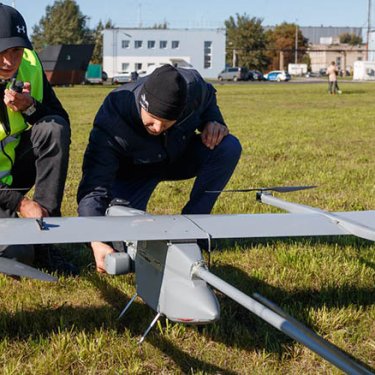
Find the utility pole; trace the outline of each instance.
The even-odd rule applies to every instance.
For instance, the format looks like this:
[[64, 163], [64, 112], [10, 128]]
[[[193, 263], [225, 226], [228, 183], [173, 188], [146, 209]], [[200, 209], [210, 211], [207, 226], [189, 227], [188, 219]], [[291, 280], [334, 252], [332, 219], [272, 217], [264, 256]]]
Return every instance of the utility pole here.
[[299, 63], [298, 62], [298, 25], [296, 22], [295, 38], [295, 64]]
[[371, 18], [372, 4], [372, 0], [369, 0], [368, 3], [368, 20], [367, 37], [367, 42], [366, 46], [367, 52], [367, 56], [366, 60], [370, 59], [369, 58], [369, 43], [371, 31]]
[[142, 28], [143, 24], [142, 19], [142, 3], [138, 3], [138, 27], [141, 28]]
[[235, 48], [233, 48], [232, 62], [232, 66], [235, 67], [237, 66], [237, 53]]

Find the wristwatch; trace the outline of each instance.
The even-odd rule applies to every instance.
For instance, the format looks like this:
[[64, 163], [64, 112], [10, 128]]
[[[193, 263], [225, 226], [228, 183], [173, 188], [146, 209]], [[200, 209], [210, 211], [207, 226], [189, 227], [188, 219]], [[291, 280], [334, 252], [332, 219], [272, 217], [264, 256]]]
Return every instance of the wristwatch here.
[[36, 109], [36, 104], [34, 98], [33, 101], [31, 105], [23, 111], [22, 112], [24, 115], [29, 116], [33, 115], [35, 113]]

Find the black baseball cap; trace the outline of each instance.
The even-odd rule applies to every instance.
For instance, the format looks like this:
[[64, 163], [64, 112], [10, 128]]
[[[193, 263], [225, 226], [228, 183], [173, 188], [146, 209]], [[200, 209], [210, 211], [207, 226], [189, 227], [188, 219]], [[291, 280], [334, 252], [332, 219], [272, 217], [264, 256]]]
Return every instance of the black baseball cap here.
[[14, 8], [0, 3], [0, 53], [10, 48], [19, 47], [25, 48], [32, 49], [32, 45], [27, 35], [27, 29], [25, 21], [21, 14]]

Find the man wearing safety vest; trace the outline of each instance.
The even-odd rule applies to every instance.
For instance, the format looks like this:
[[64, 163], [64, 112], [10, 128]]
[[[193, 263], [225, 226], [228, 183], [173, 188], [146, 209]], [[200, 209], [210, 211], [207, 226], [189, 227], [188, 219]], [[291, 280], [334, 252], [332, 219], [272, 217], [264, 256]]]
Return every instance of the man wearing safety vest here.
[[[70, 138], [70, 125], [68, 115], [57, 98], [45, 75], [41, 63], [28, 38], [26, 24], [21, 14], [12, 7], [0, 4], [0, 218], [12, 217], [37, 218], [49, 216], [62, 216], [60, 211], [68, 165]], [[13, 246], [0, 246], [0, 256], [15, 258], [22, 262], [33, 263], [34, 258], [46, 258], [42, 266], [59, 271], [69, 271], [71, 265], [63, 260], [57, 249], [51, 251], [45, 248], [39, 252], [38, 247], [11, 245]], [[28, 198], [25, 194], [35, 186], [33, 198]]]

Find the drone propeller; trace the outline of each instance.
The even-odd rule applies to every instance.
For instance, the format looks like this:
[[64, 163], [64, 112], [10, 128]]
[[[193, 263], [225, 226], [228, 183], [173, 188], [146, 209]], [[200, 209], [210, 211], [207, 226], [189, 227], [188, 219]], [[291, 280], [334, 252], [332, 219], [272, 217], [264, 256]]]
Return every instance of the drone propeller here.
[[240, 189], [212, 191], [205, 191], [208, 193], [213, 193], [232, 192], [249, 192], [253, 191], [262, 192], [272, 191], [282, 193], [290, 192], [309, 189], [317, 187], [317, 186], [313, 185], [315, 186], [279, 186], [263, 188], [254, 188]]
[[40, 280], [45, 281], [57, 281], [57, 278], [50, 275], [42, 272], [32, 267], [14, 260], [1, 257], [0, 260], [0, 272], [12, 276], [18, 276], [31, 278]]

